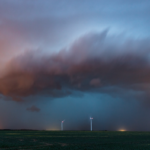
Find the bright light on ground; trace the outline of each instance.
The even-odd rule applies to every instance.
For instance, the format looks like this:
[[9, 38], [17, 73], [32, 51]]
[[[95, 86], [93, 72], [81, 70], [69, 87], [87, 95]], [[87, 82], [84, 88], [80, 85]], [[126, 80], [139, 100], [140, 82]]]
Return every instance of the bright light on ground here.
[[54, 128], [48, 128], [50, 129], [46, 129], [46, 130], [55, 131], [60, 129]]
[[123, 131], [122, 132], [127, 130], [123, 129], [120, 129], [119, 131]]

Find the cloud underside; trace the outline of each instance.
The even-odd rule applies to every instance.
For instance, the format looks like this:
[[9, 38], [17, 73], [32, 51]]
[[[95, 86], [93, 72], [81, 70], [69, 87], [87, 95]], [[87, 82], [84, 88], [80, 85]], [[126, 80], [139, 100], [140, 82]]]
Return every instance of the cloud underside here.
[[150, 48], [149, 39], [129, 39], [119, 36], [109, 36], [107, 31], [100, 33], [90, 33], [80, 38], [74, 42], [70, 48], [65, 48], [54, 54], [49, 56], [49, 55], [40, 54], [41, 52], [40, 50], [34, 51], [27, 51], [12, 59], [7, 64], [0, 79], [0, 93], [5, 96], [11, 98], [16, 101], [21, 101], [25, 98], [31, 95], [35, 95], [39, 94], [43, 95], [47, 95], [53, 98], [58, 97], [62, 97], [75, 94], [75, 91], [84, 92], [95, 92], [104, 93], [112, 95], [116, 95], [126, 97], [128, 92], [128, 97], [133, 96], [138, 99], [143, 97], [145, 99], [149, 99], [150, 81], [150, 62], [149, 64]]

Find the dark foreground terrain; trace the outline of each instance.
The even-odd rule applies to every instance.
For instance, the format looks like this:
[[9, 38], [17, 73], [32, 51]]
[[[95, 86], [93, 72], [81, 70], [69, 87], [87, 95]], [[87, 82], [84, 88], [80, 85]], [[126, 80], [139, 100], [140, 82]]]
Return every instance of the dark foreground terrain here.
[[145, 150], [149, 149], [150, 150], [150, 132], [121, 132], [99, 131], [91, 131], [93, 132], [87, 131], [0, 131], [0, 149], [10, 149], [14, 150], [21, 149], [50, 149], [58, 150], [56, 149], [65, 150], [63, 149], [70, 150], [81, 150], [79, 149], [87, 150], [92, 150], [90, 149], [98, 150], [96, 149], [105, 150], [112, 150], [110, 149], [119, 150]]

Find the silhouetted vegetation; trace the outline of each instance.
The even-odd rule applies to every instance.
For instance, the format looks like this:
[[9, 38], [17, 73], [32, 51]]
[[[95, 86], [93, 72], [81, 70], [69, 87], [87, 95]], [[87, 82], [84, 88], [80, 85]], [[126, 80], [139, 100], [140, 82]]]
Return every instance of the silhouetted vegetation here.
[[11, 150], [22, 149], [51, 149], [58, 150], [56, 149], [63, 150], [92, 150], [90, 149], [99, 150], [112, 150], [110, 149], [119, 150], [124, 150], [128, 149], [135, 150], [143, 150], [150, 149], [150, 132], [120, 132], [106, 131], [108, 132], [102, 131], [91, 131], [93, 132], [87, 131], [33, 131], [35, 130], [27, 131], [29, 130], [24, 131], [18, 130], [19, 131], [12, 130], [8, 130], [8, 131], [4, 130], [2, 131], [1, 129], [0, 134], [0, 149], [13, 149]]

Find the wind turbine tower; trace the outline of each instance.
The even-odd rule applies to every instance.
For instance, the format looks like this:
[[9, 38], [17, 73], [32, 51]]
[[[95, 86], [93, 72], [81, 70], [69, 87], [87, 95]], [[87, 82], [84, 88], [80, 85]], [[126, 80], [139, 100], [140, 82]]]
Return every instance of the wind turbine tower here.
[[61, 121], [61, 131], [63, 131], [63, 125], [64, 121], [65, 120]]
[[94, 119], [90, 117], [90, 122], [91, 130], [92, 132], [92, 121]]

